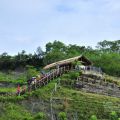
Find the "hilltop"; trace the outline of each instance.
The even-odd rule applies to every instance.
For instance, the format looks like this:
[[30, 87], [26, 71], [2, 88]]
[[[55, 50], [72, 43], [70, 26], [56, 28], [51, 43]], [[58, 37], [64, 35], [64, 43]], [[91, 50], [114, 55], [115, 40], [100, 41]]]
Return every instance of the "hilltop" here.
[[[119, 40], [114, 42], [106, 41], [100, 42], [97, 49], [93, 49], [90, 47], [71, 45], [66, 46], [65, 44], [59, 41], [49, 42], [46, 46], [46, 51], [43, 52], [40, 47], [39, 47], [34, 55], [28, 55], [23, 51], [17, 55], [11, 56], [5, 53], [0, 56], [0, 111], [1, 120], [31, 120], [44, 119], [48, 120], [52, 119], [57, 120], [65, 120], [66, 118], [69, 120], [92, 120], [92, 118], [100, 120], [117, 120], [120, 115], [120, 66], [119, 62], [120, 60], [119, 49], [117, 49], [119, 45]], [[29, 92], [28, 82], [31, 78], [37, 76], [37, 75], [42, 76], [36, 84], [30, 85], [30, 90]], [[16, 95], [18, 83], [21, 89], [26, 88], [26, 92], [25, 92], [19, 96]], [[46, 70], [41, 69], [46, 65], [49, 65], [43, 68], [50, 68]], [[77, 67], [81, 65], [81, 68]], [[61, 73], [59, 70], [60, 67]], [[44, 74], [44, 76], [41, 75]]]

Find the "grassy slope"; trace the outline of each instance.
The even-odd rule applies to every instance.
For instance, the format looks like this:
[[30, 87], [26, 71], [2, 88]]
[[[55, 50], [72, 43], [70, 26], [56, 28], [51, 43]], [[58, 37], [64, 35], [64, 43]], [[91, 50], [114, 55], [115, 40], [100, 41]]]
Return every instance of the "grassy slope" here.
[[15, 84], [18, 83], [24, 84], [26, 82], [23, 80], [26, 80], [26, 74], [24, 73], [18, 74], [18, 75], [15, 73], [14, 72], [10, 73], [9, 74], [0, 72], [0, 82], [4, 82], [11, 83]]
[[[116, 104], [119, 105], [119, 109], [120, 107], [120, 99], [116, 98], [108, 97], [105, 96], [92, 94], [88, 93], [84, 93], [80, 91], [78, 91], [71, 89], [62, 87], [57, 90], [57, 92], [53, 95], [53, 99], [59, 99], [60, 103], [59, 104], [57, 103], [52, 106], [58, 111], [67, 111], [71, 116], [76, 112], [78, 113], [79, 117], [80, 118], [86, 120], [93, 114], [95, 114], [100, 118], [106, 118], [108, 117], [108, 113], [111, 112], [110, 110], [114, 110], [114, 107]], [[19, 100], [26, 99], [25, 97], [15, 97], [12, 99], [10, 99], [11, 102], [7, 102], [3, 104], [5, 104], [4, 110], [5, 110], [3, 114], [2, 115], [1, 120], [7, 120], [8, 116], [10, 119], [11, 120], [13, 119], [20, 120], [27, 118], [25, 117], [29, 118], [34, 117], [28, 112], [26, 112], [25, 108], [17, 104], [18, 99]], [[51, 91], [53, 90], [55, 81], [54, 81], [49, 84], [49, 85], [37, 90], [32, 92], [29, 97], [31, 96], [33, 97], [37, 97], [37, 99], [41, 98], [47, 101], [49, 101]], [[109, 106], [106, 107], [110, 107], [109, 110], [104, 107], [104, 105], [107, 105], [107, 103], [110, 103], [111, 107]], [[65, 98], [67, 99], [67, 103], [65, 103]], [[9, 99], [7, 97], [6, 99], [9, 101]], [[27, 95], [26, 97], [28, 97]]]
[[24, 109], [25, 108], [17, 104], [8, 102], [4, 102], [6, 103], [2, 103], [0, 106], [1, 110], [0, 115], [0, 120], [30, 120], [31, 119], [32, 120], [32, 116], [28, 111]]
[[[81, 120], [88, 120], [88, 119], [92, 114], [96, 114], [100, 119], [107, 118], [108, 118], [109, 111], [110, 112], [114, 110], [115, 110], [120, 113], [120, 99], [101, 95], [92, 94], [74, 90], [75, 89], [66, 88], [62, 86], [61, 86], [53, 96], [53, 99], [59, 101], [59, 103], [55, 103], [53, 106], [54, 109], [59, 112], [62, 111], [69, 113], [69, 116], [73, 117], [74, 113], [78, 113], [79, 118], [81, 118]], [[29, 119], [33, 119], [34, 116], [25, 109], [24, 106], [21, 106], [17, 104], [17, 101], [21, 101], [22, 100], [27, 99], [30, 97], [34, 97], [38, 99], [41, 98], [46, 101], [48, 101], [50, 100], [51, 92], [53, 89], [56, 82], [56, 80], [54, 80], [46, 86], [42, 88], [25, 95], [26, 96], [15, 97], [17, 96], [11, 97], [6, 97], [0, 96], [0, 100], [1, 102], [0, 104], [1, 108], [5, 108], [0, 112], [1, 120], [8, 120], [9, 117], [9, 120], [23, 120], [28, 118]]]
[[[92, 94], [90, 93], [86, 93], [63, 87], [60, 87], [57, 91], [53, 96], [54, 101], [56, 99], [61, 101], [60, 104], [57, 103], [54, 105], [55, 109], [58, 109], [62, 111], [67, 111], [67, 113], [74, 114], [76, 112], [78, 112], [80, 118], [83, 119], [88, 119], [92, 114], [96, 114], [99, 118], [108, 118], [109, 113], [114, 110], [115, 110], [120, 113], [120, 99], [118, 98], [109, 97], [101, 95]], [[47, 86], [46, 86], [42, 89], [37, 90], [37, 92], [33, 95], [35, 95], [36, 93], [37, 97], [41, 97], [46, 100], [50, 98], [50, 92], [54, 87], [54, 83], [51, 83]], [[44, 93], [46, 94], [43, 94]]]

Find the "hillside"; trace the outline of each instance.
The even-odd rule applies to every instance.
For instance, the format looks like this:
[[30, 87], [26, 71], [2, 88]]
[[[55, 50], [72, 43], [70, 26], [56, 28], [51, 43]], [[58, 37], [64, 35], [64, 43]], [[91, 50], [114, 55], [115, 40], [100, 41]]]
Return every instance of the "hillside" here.
[[[78, 82], [76, 78], [77, 71], [72, 71], [62, 75], [62, 76], [55, 79], [51, 81], [48, 85], [41, 87], [41, 88], [21, 96], [3, 96], [5, 95], [0, 96], [0, 100], [1, 102], [0, 107], [1, 113], [0, 111], [1, 120], [7, 120], [9, 117], [9, 120], [30, 120], [35, 120], [40, 119], [41, 115], [41, 114], [45, 114], [47, 120], [51, 119], [52, 115], [54, 119], [57, 120], [60, 113], [60, 112], [64, 112], [66, 115], [68, 120], [78, 119], [83, 120], [89, 120], [92, 115], [96, 115], [97, 116], [99, 120], [104, 120], [102, 119], [109, 120], [110, 118], [110, 113], [115, 110], [117, 114], [120, 115], [120, 98], [107, 96], [105, 95], [100, 95], [99, 93], [95, 94], [95, 92], [88, 91], [82, 90], [76, 87], [76, 85], [75, 81]], [[116, 80], [111, 79], [111, 81], [107, 78], [106, 80], [116, 85]], [[84, 76], [86, 76], [83, 74], [79, 73], [79, 80]], [[2, 93], [4, 90], [4, 92], [8, 90], [8, 91], [11, 89], [6, 88], [7, 89], [2, 89]], [[89, 80], [92, 80], [90, 76], [91, 75], [86, 75], [89, 79]], [[15, 87], [12, 86], [11, 90], [13, 90], [14, 92]], [[98, 86], [98, 81], [94, 85]], [[57, 87], [54, 87], [56, 83]]]

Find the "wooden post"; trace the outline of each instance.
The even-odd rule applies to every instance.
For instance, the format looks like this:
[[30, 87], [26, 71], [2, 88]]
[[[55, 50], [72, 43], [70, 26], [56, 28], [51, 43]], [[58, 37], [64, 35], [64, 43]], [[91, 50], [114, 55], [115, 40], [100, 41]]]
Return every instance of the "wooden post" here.
[[57, 84], [55, 82], [55, 93], [57, 90]]
[[68, 67], [68, 72], [69, 70], [69, 65]]
[[65, 73], [64, 72], [63, 66], [61, 69], [61, 74]]
[[47, 75], [47, 85], [48, 83], [48, 76], [50, 75]]
[[52, 98], [50, 98], [50, 102], [51, 110], [51, 120], [54, 120], [53, 115], [53, 110], [52, 105], [53, 107], [52, 102]]
[[55, 70], [54, 73], [54, 79], [57, 75], [57, 70]]
[[50, 76], [49, 80], [51, 80], [51, 73], [50, 71]]
[[36, 88], [36, 83], [37, 81], [34, 82], [35, 86], [35, 90]]
[[60, 69], [60, 77], [62, 74], [62, 66]]
[[53, 72], [53, 81], [54, 79], [54, 70]]
[[63, 71], [65, 72], [65, 67], [63, 67]]

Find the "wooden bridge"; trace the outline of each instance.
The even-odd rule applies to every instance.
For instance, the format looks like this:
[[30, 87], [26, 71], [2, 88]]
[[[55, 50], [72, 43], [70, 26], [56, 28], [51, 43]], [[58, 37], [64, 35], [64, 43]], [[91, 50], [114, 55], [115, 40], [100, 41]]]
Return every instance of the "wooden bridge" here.
[[[71, 66], [67, 65], [68, 66], [59, 67], [58, 69], [54, 69], [44, 75], [44, 77], [38, 80], [35, 80], [37, 81], [33, 83], [35, 84], [32, 84], [28, 85], [26, 89], [25, 90], [21, 90], [20, 92], [20, 95], [22, 95], [26, 93], [26, 92], [30, 92], [39, 88], [46, 85], [52, 80], [60, 76], [65, 73], [69, 72], [69, 71], [74, 69], [71, 67]], [[11, 96], [16, 95], [16, 93], [12, 93], [11, 92], [7, 93], [0, 93], [0, 95], [7, 96]], [[89, 70], [86, 69], [83, 73], [85, 72], [85, 73]]]
[[[71, 71], [69, 70], [73, 70], [73, 67], [72, 67], [68, 65], [69, 66], [64, 66], [57, 69], [52, 70], [44, 75], [44, 77], [38, 80], [36, 80], [35, 84], [31, 84], [30, 87], [29, 85], [26, 91], [30, 91], [29, 92], [33, 90], [37, 90], [36, 89], [46, 85], [52, 80], [60, 76], [65, 73]], [[91, 66], [91, 70], [87, 70], [87, 69], [83, 72], [87, 73], [87, 72], [92, 70], [94, 68], [92, 67]], [[21, 95], [25, 93], [25, 91], [21, 91]], [[100, 74], [102, 73], [98, 72], [97, 71], [97, 75], [99, 73]]]
[[[104, 79], [102, 75], [102, 73], [99, 67], [98, 70], [96, 70], [97, 68], [96, 69], [91, 67], [91, 69], [87, 70], [86, 68], [83, 72], [83, 75], [85, 75], [85, 78], [84, 79], [80, 77], [83, 77], [81, 76], [77, 79], [79, 82], [79, 86], [78, 84], [79, 88], [81, 84], [83, 87], [83, 83], [86, 87], [87, 86], [86, 90], [91, 91], [92, 89], [92, 93], [93, 92], [95, 88], [96, 93], [100, 94], [104, 94], [103, 93], [107, 95], [108, 96], [115, 96], [113, 95], [109, 95], [106, 93], [107, 89], [107, 86], [103, 85], [99, 84], [102, 82], [102, 84], [105, 82], [103, 81]], [[44, 77], [38, 80], [35, 80], [37, 81], [33, 83], [35, 84], [32, 84], [28, 85], [26, 89], [24, 91], [24, 89], [20, 91], [20, 95], [22, 95], [28, 92], [30, 92], [37, 89], [42, 87], [43, 86], [47, 85], [50, 81], [60, 76], [65, 73], [70, 72], [68, 71], [73, 70], [73, 68], [68, 65], [68, 66], [59, 67], [58, 69], [54, 69], [44, 75]], [[1, 96], [12, 96], [17, 95], [19, 94], [13, 93], [8, 92], [10, 93], [1, 92], [3, 93], [0, 93]], [[113, 92], [117, 94], [116, 95], [115, 98], [118, 94], [118, 97], [120, 97], [120, 93], [119, 92], [120, 88], [117, 87], [119, 86], [114, 85], [116, 89], [116, 90], [112, 90], [112, 92], [115, 91]], [[98, 77], [94, 79], [92, 79], [88, 77], [86, 77], [90, 75]], [[95, 76], [93, 73], [96, 73]], [[89, 90], [88, 89], [88, 88], [92, 88], [90, 89]], [[91, 71], [92, 71], [94, 72], [91, 73]], [[100, 75], [101, 73], [101, 77]], [[95, 84], [96, 82], [96, 86]], [[88, 80], [89, 79], [91, 80]], [[76, 84], [77, 86], [77, 83]]]
[[24, 93], [29, 92], [33, 90], [37, 90], [36, 89], [46, 85], [52, 80], [60, 76], [65, 73], [69, 72], [71, 69], [69, 66], [63, 66], [65, 67], [61, 67], [57, 69], [52, 70], [44, 75], [44, 77], [38, 80], [36, 80], [35, 84], [32, 84], [27, 87], [26, 91], [22, 91], [21, 90], [20, 95], [26, 94]]
[[[27, 88], [23, 90], [20, 90], [20, 95], [22, 95], [28, 92], [30, 92], [39, 88], [46, 85], [52, 80], [53, 80], [58, 77], [65, 73], [69, 72], [71, 69], [69, 66], [63, 66], [65, 67], [61, 67], [57, 69], [54, 69], [44, 75], [44, 77], [39, 79], [38, 81], [37, 79], [35, 83], [34, 81], [34, 84], [27, 85]], [[0, 96], [12, 96], [19, 95], [17, 93], [13, 92], [0, 92]]]

